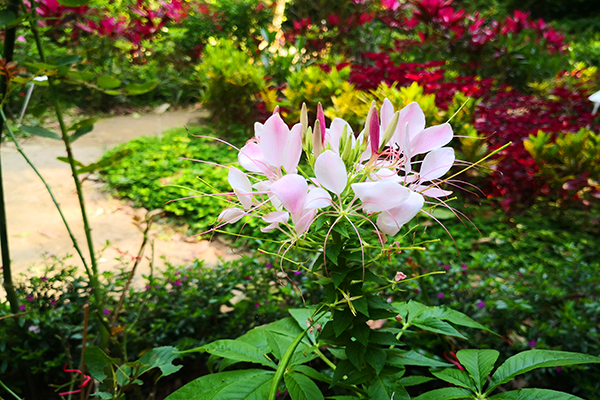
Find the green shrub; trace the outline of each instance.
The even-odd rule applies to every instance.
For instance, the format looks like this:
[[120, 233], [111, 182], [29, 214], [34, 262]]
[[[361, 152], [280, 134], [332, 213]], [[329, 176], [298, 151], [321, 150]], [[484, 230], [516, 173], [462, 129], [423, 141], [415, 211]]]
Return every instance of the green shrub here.
[[[501, 339], [485, 332], [475, 332], [468, 346], [497, 348], [504, 358], [530, 348], [561, 350], [600, 354], [600, 289], [597, 276], [600, 257], [597, 237], [600, 227], [593, 219], [594, 211], [588, 213], [555, 209], [533, 209], [523, 215], [509, 219], [500, 211], [478, 206], [478, 215], [472, 220], [481, 231], [481, 236], [473, 226], [466, 226], [446, 213], [435, 213], [452, 234], [452, 238], [436, 223], [415, 234], [415, 241], [434, 238], [442, 238], [441, 242], [429, 244], [426, 251], [402, 254], [393, 266], [407, 274], [440, 271], [445, 273], [414, 281], [411, 297], [429, 305], [447, 305], [470, 316], [500, 335]], [[569, 391], [585, 398], [598, 398], [600, 391], [598, 380], [599, 366], [592, 366], [560, 371], [553, 369], [525, 377], [537, 385]], [[419, 337], [425, 348], [442, 345], [444, 350], [461, 348], [462, 344], [435, 340], [430, 336], [424, 335]], [[460, 209], [471, 218], [473, 207], [465, 209]]]
[[221, 40], [214, 46], [206, 46], [201, 62], [197, 67], [197, 71], [201, 88], [201, 99], [205, 108], [211, 112], [213, 122], [222, 127], [228, 127], [232, 124], [238, 124], [245, 127], [251, 127], [254, 123], [258, 101], [258, 95], [265, 86], [264, 79], [265, 73], [262, 67], [254, 63], [246, 53], [236, 48], [232, 41]]
[[556, 199], [561, 194], [566, 199], [574, 197], [587, 203], [597, 200], [600, 195], [600, 135], [584, 128], [577, 133], [561, 133], [557, 135], [547, 134], [541, 131], [534, 135], [530, 135], [529, 139], [523, 143], [525, 147], [535, 160], [539, 168], [539, 174], [546, 179], [548, 189]]
[[[210, 194], [230, 192], [230, 188], [227, 179], [228, 169], [183, 159], [209, 159], [222, 165], [235, 161], [235, 152], [230, 148], [214, 140], [192, 137], [183, 127], [164, 134], [160, 139], [156, 137], [141, 137], [119, 146], [105, 154], [104, 158], [110, 158], [113, 153], [124, 150], [132, 150], [132, 155], [121, 160], [102, 171], [102, 177], [120, 197], [132, 200], [136, 207], [144, 207], [150, 210], [164, 208], [170, 215], [180, 217], [197, 233], [206, 232], [227, 203], [206, 196], [177, 201], [172, 200], [206, 193]], [[214, 132], [208, 129], [191, 127], [190, 134], [214, 136]], [[203, 183], [211, 184], [212, 188]]]
[[[289, 277], [277, 276], [278, 268], [262, 259], [246, 257], [240, 260], [210, 268], [205, 268], [199, 260], [188, 266], [169, 266], [163, 271], [144, 278], [143, 289], [130, 290], [113, 331], [113, 340], [109, 349], [111, 356], [121, 359], [135, 360], [150, 349], [164, 344], [186, 349], [219, 339], [233, 338], [254, 327], [284, 317], [288, 308], [301, 306], [300, 290], [304, 298], [318, 301], [321, 295], [314, 283], [304, 275], [291, 272]], [[50, 259], [43, 277], [23, 278], [18, 287], [18, 294], [26, 314], [0, 322], [0, 377], [13, 389], [31, 399], [37, 390], [37, 398], [58, 398], [49, 386], [70, 382], [70, 376], [61, 369], [67, 363], [79, 364], [84, 323], [83, 308], [90, 301], [88, 284], [76, 268], [68, 264], [68, 260]], [[131, 267], [131, 259], [125, 254], [121, 270], [103, 273], [103, 288], [109, 295], [104, 312], [109, 315], [116, 306]], [[95, 345], [97, 330], [96, 319], [90, 311], [87, 346]], [[11, 315], [8, 304], [4, 301], [0, 306], [0, 319]]]

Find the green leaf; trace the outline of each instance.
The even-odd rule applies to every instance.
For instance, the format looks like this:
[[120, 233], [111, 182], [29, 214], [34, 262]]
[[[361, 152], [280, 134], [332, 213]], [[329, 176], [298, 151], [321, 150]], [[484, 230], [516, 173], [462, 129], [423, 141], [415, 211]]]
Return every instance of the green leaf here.
[[32, 135], [49, 138], [59, 140], [61, 140], [61, 136], [56, 133], [40, 127], [25, 126], [21, 126], [18, 128], [23, 131]]
[[100, 382], [102, 382], [107, 376], [105, 372], [106, 367], [111, 368], [112, 364], [112, 360], [98, 347], [94, 346], [86, 347], [84, 355], [85, 363], [91, 376]]
[[149, 81], [141, 84], [131, 83], [133, 84], [128, 84], [124, 89], [128, 95], [138, 95], [146, 93], [154, 89], [159, 83], [158, 81]]
[[559, 351], [545, 350], [531, 350], [524, 351], [513, 356], [506, 360], [495, 372], [492, 376], [489, 388], [487, 389], [486, 394], [491, 393], [494, 389], [500, 385], [508, 382], [518, 375], [522, 374], [537, 368], [565, 366], [586, 363], [600, 363], [600, 358], [585, 354]]
[[1, 11], [0, 12], [0, 28], [4, 28], [10, 23], [16, 19], [16, 15], [11, 11], [7, 10], [3, 10]]
[[313, 368], [305, 365], [294, 365], [296, 366], [292, 366], [291, 371], [293, 371], [301, 373], [309, 377], [314, 380], [318, 380], [324, 382], [330, 382], [330, 379], [326, 376]]
[[70, 142], [72, 143], [81, 137], [90, 132], [93, 130], [93, 125], [91, 126], [83, 127], [78, 130], [71, 135], [70, 138]]
[[268, 359], [264, 353], [260, 352], [257, 348], [252, 345], [239, 340], [219, 340], [201, 347], [203, 350], [211, 354], [238, 362], [245, 362], [256, 363], [276, 369], [277, 367], [273, 362]]
[[383, 369], [385, 365], [387, 358], [387, 353], [382, 349], [378, 347], [369, 346], [364, 356], [365, 361], [374, 369], [377, 375], [379, 375]]
[[178, 349], [171, 346], [165, 346], [163, 347], [153, 348], [142, 356], [139, 361], [143, 364], [148, 366], [140, 368], [140, 374], [154, 368], [159, 368], [162, 374], [157, 378], [155, 382], [163, 376], [167, 376], [176, 372], [183, 367], [180, 365], [176, 366], [171, 363], [180, 356], [177, 353]]
[[584, 400], [581, 398], [570, 394], [546, 389], [520, 389], [520, 390], [504, 392], [493, 396], [489, 397], [490, 400]]
[[345, 347], [345, 353], [348, 359], [356, 368], [359, 372], [362, 368], [362, 361], [364, 356], [366, 352], [366, 347], [358, 342], [354, 342], [354, 343]]
[[[69, 164], [69, 158], [67, 157], [62, 157], [63, 156], [55, 158], [59, 161]], [[80, 167], [85, 167], [85, 165], [79, 161], [73, 159], [75, 166]]]
[[75, 131], [79, 130], [84, 127], [93, 126], [97, 120], [97, 118], [89, 118], [80, 121], [72, 125], [68, 128], [68, 131]]
[[461, 350], [457, 352], [457, 357], [459, 361], [466, 369], [473, 379], [479, 392], [483, 391], [484, 386], [487, 381], [487, 376], [490, 374], [499, 355], [499, 352], [495, 350]]
[[412, 350], [407, 351], [403, 350], [395, 349], [387, 350], [388, 354], [387, 360], [388, 364], [395, 366], [413, 365], [414, 366], [439, 367], [452, 367], [452, 365], [450, 364], [426, 357]]
[[72, 55], [63, 57], [57, 59], [55, 63], [57, 67], [59, 67], [76, 63], [80, 62], [82, 59], [82, 57], [75, 55]]
[[411, 324], [425, 330], [446, 335], [459, 337], [463, 339], [467, 339], [465, 337], [449, 324], [441, 320], [434, 318], [430, 318], [420, 319], [412, 320]]
[[250, 369], [248, 370], [243, 370], [223, 372], [203, 376], [187, 384], [167, 397], [166, 400], [261, 400], [267, 399], [274, 372], [258, 369]]
[[77, 7], [85, 5], [90, 1], [88, 0], [58, 0], [59, 3], [64, 6], [69, 7]]
[[382, 379], [378, 377], [372, 381], [368, 388], [368, 394], [370, 399], [391, 399], [393, 394], [384, 386]]
[[104, 399], [113, 399], [113, 395], [111, 393], [107, 392], [97, 392], [93, 394], [90, 396]]
[[311, 379], [304, 375], [296, 372], [289, 372], [284, 375], [284, 382], [292, 400], [320, 400], [325, 398], [315, 383]]
[[110, 157], [104, 157], [96, 163], [92, 163], [77, 170], [78, 174], [86, 173], [90, 173], [95, 171], [100, 170], [115, 164], [122, 159], [129, 156], [133, 154], [133, 150], [128, 148], [124, 148], [117, 151], [111, 153]]
[[466, 372], [458, 369], [446, 369], [439, 371], [429, 370], [437, 378], [455, 385], [466, 388], [476, 391], [475, 385], [473, 381]]
[[121, 86], [121, 81], [118, 79], [109, 75], [102, 75], [98, 77], [96, 82], [99, 87], [103, 89], [107, 89], [108, 90], [117, 88]]
[[413, 376], [409, 376], [403, 377], [397, 382], [400, 384], [407, 387], [412, 386], [416, 386], [433, 380], [434, 379], [429, 377], [423, 376], [419, 376], [415, 375]]
[[408, 322], [409, 322], [416, 317], [422, 312], [428, 309], [428, 307], [423, 304], [413, 300], [412, 300], [408, 303], [407, 307], [409, 315], [408, 316]]
[[439, 307], [429, 308], [425, 313], [427, 316], [436, 317], [436, 318], [448, 321], [456, 325], [459, 325], [483, 330], [498, 335], [492, 331], [488, 328], [475, 321], [466, 315], [458, 311], [443, 306]]
[[411, 400], [439, 400], [443, 399], [450, 400], [470, 399], [474, 399], [474, 396], [468, 390], [460, 388], [448, 387], [450, 388], [445, 388], [433, 390], [420, 395]]

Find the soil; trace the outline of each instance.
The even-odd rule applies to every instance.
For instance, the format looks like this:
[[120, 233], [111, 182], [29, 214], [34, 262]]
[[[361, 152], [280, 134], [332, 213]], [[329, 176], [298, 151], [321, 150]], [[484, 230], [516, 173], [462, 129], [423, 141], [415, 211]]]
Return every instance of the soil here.
[[[49, 256], [64, 257], [69, 254], [76, 254], [70, 238], [45, 187], [11, 142], [2, 144], [1, 156], [8, 221], [9, 243], [13, 274], [17, 279], [27, 279], [28, 275], [16, 276], [20, 274], [42, 275], [49, 262], [43, 260]], [[86, 180], [83, 185], [86, 204], [96, 252], [102, 252], [99, 256], [99, 267], [101, 271], [113, 269], [120, 264], [115, 259], [124, 253], [137, 254], [144, 235], [134, 223], [146, 215], [146, 210], [134, 208], [126, 202], [113, 198], [101, 181]], [[104, 152], [118, 144], [143, 135], [154, 136], [169, 128], [184, 126], [189, 121], [197, 120], [202, 116], [199, 110], [181, 110], [162, 114], [130, 115], [107, 118], [96, 123], [92, 132], [81, 138], [72, 145], [75, 158], [85, 164], [97, 161]], [[89, 259], [77, 196], [69, 165], [56, 159], [67, 154], [61, 141], [37, 137], [20, 140], [21, 146], [50, 185], [85, 256]], [[154, 264], [158, 269], [168, 262], [173, 265], [187, 265], [198, 259], [204, 260], [206, 266], [215, 266], [220, 259], [229, 260], [237, 257], [225, 244], [187, 237], [169, 225], [155, 224], [150, 232], [150, 237], [154, 242]], [[139, 285], [142, 281], [141, 275], [149, 272], [150, 247], [148, 246], [138, 270], [136, 280]], [[68, 259], [69, 264], [82, 265], [77, 256]]]

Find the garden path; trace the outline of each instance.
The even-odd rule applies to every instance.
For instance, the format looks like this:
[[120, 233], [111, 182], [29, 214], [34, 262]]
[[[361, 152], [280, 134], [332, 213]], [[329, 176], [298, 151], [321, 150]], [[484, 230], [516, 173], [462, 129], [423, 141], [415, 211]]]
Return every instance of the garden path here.
[[[13, 143], [3, 143], [1, 157], [7, 206], [9, 241], [14, 275], [30, 271], [37, 275], [44, 271], [43, 254], [61, 256], [76, 254], [70, 239], [57, 211], [41, 181], [16, 150]], [[111, 243], [102, 253], [99, 264], [99, 270], [113, 269], [119, 264], [115, 260], [121, 250], [136, 255], [144, 236], [134, 224], [134, 218], [142, 218], [147, 210], [134, 208], [125, 202], [112, 197], [101, 182], [86, 180], [83, 185], [96, 251], [103, 250], [107, 241]], [[105, 151], [118, 144], [143, 135], [157, 135], [160, 129], [184, 126], [190, 119], [199, 117], [199, 110], [186, 110], [155, 114], [119, 116], [103, 119], [96, 123], [93, 131], [73, 144], [75, 158], [85, 164], [97, 161]], [[56, 157], [67, 156], [61, 141], [38, 137], [21, 140], [21, 146], [49, 183], [85, 255], [87, 256], [84, 233], [74, 185], [68, 164], [58, 161]], [[204, 259], [206, 265], [215, 265], [220, 258], [231, 259], [237, 257], [225, 244], [187, 237], [170, 226], [155, 224], [150, 232], [155, 244], [155, 265], [159, 268], [165, 265], [163, 257], [173, 265], [185, 265], [196, 259]], [[141, 274], [149, 272], [150, 247], [147, 246], [143, 260], [139, 267], [136, 281], [141, 284]], [[81, 264], [76, 256], [67, 261], [72, 264]]]

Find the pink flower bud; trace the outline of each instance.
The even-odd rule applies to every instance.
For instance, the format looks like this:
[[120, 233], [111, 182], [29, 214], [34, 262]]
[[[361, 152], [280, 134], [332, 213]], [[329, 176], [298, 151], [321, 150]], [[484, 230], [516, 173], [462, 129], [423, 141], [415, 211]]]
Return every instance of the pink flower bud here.
[[406, 279], [407, 276], [402, 272], [397, 272], [394, 279], [396, 282], [401, 281], [401, 280]]

